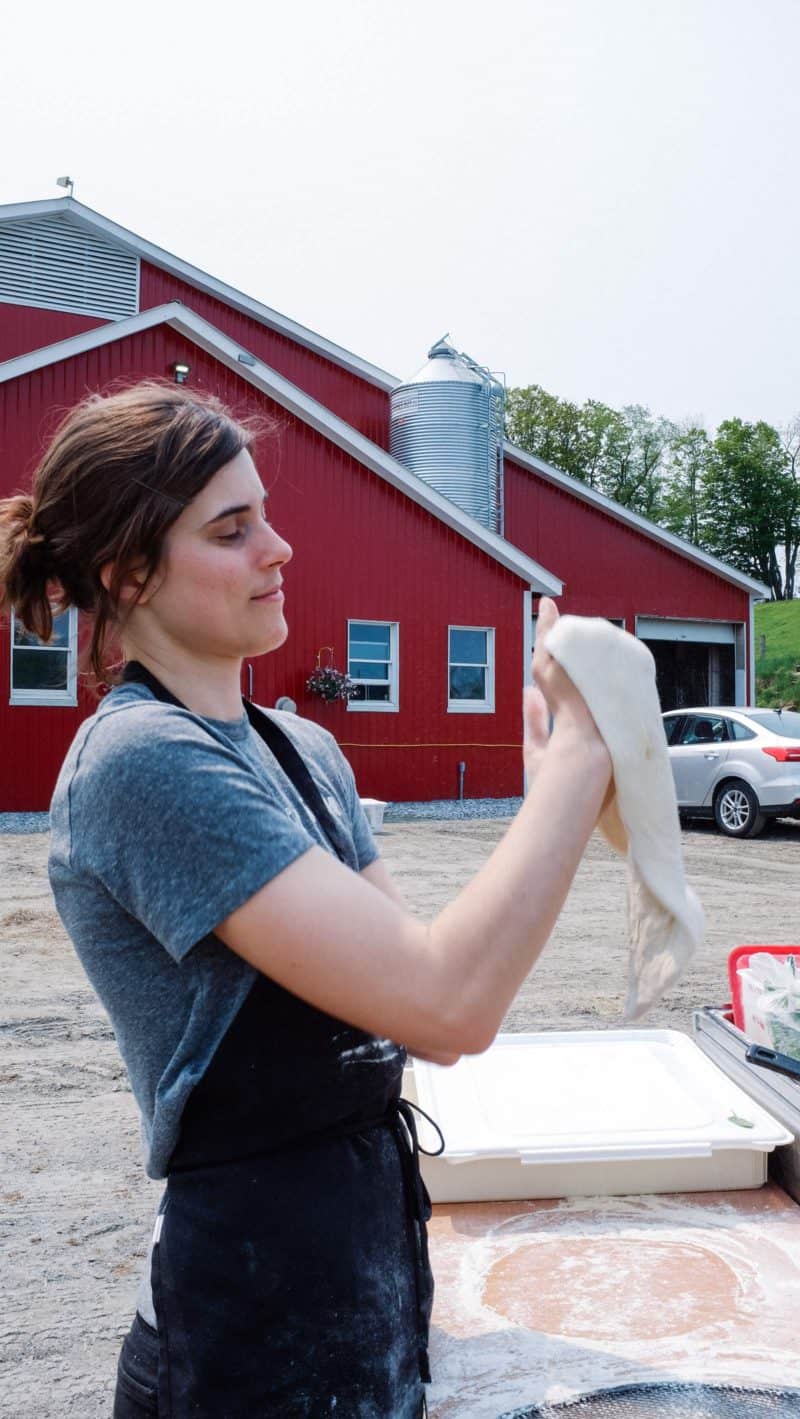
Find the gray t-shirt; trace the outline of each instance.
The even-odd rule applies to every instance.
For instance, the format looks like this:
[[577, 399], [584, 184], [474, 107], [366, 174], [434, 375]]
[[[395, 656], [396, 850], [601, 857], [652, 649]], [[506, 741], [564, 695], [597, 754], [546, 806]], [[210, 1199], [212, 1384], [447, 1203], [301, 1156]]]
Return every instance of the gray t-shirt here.
[[[334, 852], [319, 823], [245, 715], [233, 722], [212, 720], [155, 699], [143, 684], [127, 683], [112, 690], [79, 729], [65, 759], [52, 799], [49, 873], [56, 906], [90, 980], [110, 1018], [141, 1114], [147, 1173], [162, 1178], [178, 1137], [182, 1110], [247, 995], [257, 972], [213, 934], [215, 926], [315, 844]], [[353, 773], [332, 735], [314, 723], [291, 714], [264, 710], [293, 741], [339, 825], [349, 867], [359, 872], [379, 855], [358, 797]]]

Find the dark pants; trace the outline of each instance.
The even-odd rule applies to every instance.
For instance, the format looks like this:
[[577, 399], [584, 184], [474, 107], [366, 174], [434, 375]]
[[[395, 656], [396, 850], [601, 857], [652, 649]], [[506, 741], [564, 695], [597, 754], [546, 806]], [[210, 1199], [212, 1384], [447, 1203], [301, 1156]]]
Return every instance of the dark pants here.
[[130, 1330], [124, 1341], [118, 1364], [113, 1419], [151, 1419], [158, 1414], [157, 1381], [159, 1345], [157, 1332], [137, 1314]]

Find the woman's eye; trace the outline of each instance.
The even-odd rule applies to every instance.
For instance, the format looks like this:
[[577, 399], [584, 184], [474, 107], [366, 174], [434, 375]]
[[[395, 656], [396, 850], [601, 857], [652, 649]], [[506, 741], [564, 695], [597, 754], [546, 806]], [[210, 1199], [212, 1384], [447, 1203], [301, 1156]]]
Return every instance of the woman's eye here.
[[[217, 539], [224, 543], [234, 543], [238, 542], [244, 538], [246, 534], [246, 529], [240, 528], [229, 534], [219, 535]], [[265, 526], [271, 527], [272, 525], [266, 516], [262, 512], [261, 520]]]

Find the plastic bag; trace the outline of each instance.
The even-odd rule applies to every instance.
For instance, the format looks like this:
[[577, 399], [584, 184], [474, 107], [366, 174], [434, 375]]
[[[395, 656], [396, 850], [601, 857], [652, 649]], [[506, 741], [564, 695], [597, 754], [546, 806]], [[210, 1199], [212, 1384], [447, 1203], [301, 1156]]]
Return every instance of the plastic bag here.
[[754, 1004], [756, 1013], [766, 1029], [769, 1039], [762, 1041], [777, 1051], [800, 1061], [800, 960], [794, 956], [777, 957], [763, 952], [750, 956], [749, 967], [753, 984], [760, 987], [758, 997]]

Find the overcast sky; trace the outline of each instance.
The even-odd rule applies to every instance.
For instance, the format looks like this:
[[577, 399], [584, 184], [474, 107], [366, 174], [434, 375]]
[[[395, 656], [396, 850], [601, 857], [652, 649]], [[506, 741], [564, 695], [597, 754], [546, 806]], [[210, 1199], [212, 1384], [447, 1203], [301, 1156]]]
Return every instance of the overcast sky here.
[[55, 177], [71, 174], [78, 200], [402, 378], [418, 370], [429, 344], [448, 330], [457, 345], [516, 384], [537, 383], [563, 397], [646, 404], [671, 418], [700, 417], [711, 427], [729, 415], [782, 423], [799, 412], [797, 259], [800, 210], [798, 178], [800, 3], [796, 0], [414, 0], [264, 0], [260, 3], [58, 4], [7, 9], [0, 62], [1, 203], [60, 196]]

